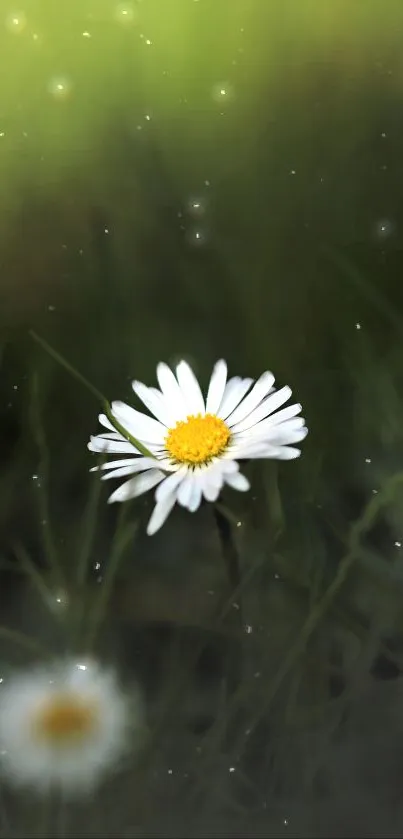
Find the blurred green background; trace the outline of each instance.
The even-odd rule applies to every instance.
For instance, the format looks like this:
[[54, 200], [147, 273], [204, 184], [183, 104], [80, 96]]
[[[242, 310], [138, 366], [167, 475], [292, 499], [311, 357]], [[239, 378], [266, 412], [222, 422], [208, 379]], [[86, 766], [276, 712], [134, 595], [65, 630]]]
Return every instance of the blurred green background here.
[[[143, 535], [153, 498], [138, 499], [125, 514], [138, 531], [128, 543], [99, 650], [143, 681], [152, 719], [168, 720], [145, 769], [135, 770], [142, 815], [127, 815], [127, 786], [120, 787], [123, 805], [109, 808], [110, 830], [126, 836], [177, 831], [199, 835], [254, 830], [266, 835], [364, 835], [369, 830], [403, 835], [400, 686], [403, 651], [402, 493], [399, 489], [403, 457], [402, 131], [403, 119], [402, 3], [398, 0], [146, 0], [118, 3], [108, 0], [21, 0], [20, 6], [3, 2], [0, 14], [0, 318], [2, 375], [0, 381], [0, 551], [3, 563], [3, 622], [48, 639], [52, 631], [15, 561], [19, 544], [43, 570], [50, 534], [68, 577], [91, 524], [91, 588], [101, 585], [121, 511], [107, 507], [103, 489], [96, 518], [82, 514], [94, 484], [86, 440], [97, 431], [97, 405], [93, 397], [28, 337], [32, 327], [110, 399], [129, 399], [133, 377], [154, 385], [156, 362], [188, 359], [205, 386], [216, 358], [227, 358], [231, 374], [258, 376], [266, 368], [291, 386], [311, 429], [299, 462], [247, 466], [254, 488], [245, 496], [228, 495], [243, 577], [242, 622], [217, 618], [229, 596], [212, 510], [205, 508], [193, 517], [176, 509], [162, 532], [150, 539]], [[222, 703], [221, 686], [234, 645], [244, 664], [235, 698]], [[166, 696], [185, 669], [188, 679], [173, 713]], [[79, 815], [74, 835], [105, 817], [95, 806], [90, 816]], [[168, 765], [181, 781], [166, 787]], [[384, 767], [379, 776], [364, 774], [368, 765]], [[208, 753], [202, 771], [195, 768], [201, 752]], [[372, 707], [366, 726], [358, 710]], [[256, 738], [247, 751], [248, 729]]]

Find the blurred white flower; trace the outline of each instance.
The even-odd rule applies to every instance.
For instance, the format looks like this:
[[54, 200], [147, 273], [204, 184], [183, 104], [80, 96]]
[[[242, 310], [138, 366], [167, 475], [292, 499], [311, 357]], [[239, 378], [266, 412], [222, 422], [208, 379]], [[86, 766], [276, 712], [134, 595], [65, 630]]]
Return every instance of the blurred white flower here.
[[126, 431], [144, 445], [154, 457], [144, 457], [122, 434], [118, 433], [105, 415], [101, 414], [98, 421], [108, 430], [92, 438], [87, 447], [93, 452], [125, 454], [130, 457], [108, 462], [92, 469], [110, 470], [102, 479], [117, 478], [134, 475], [111, 494], [109, 502], [129, 500], [158, 485], [155, 495], [156, 504], [147, 528], [148, 535], [153, 534], [162, 526], [176, 502], [194, 513], [203, 498], [214, 503], [225, 483], [241, 492], [249, 489], [249, 482], [239, 471], [237, 460], [255, 458], [293, 459], [299, 456], [300, 450], [292, 446], [306, 437], [307, 429], [303, 418], [297, 417], [302, 407], [298, 403], [277, 411], [292, 395], [288, 386], [275, 390], [273, 374], [265, 371], [255, 383], [251, 378], [233, 377], [227, 381], [227, 364], [221, 359], [214, 367], [205, 401], [194, 373], [184, 360], [176, 367], [176, 376], [166, 364], [158, 363], [157, 374], [160, 390], [134, 380], [132, 388], [156, 419], [139, 412], [125, 403], [117, 401], [111, 404], [112, 415]]
[[84, 794], [91, 790], [101, 777], [119, 758], [127, 746], [129, 730], [129, 704], [120, 691], [112, 674], [103, 670], [97, 664], [66, 661], [57, 666], [41, 667], [12, 676], [0, 689], [0, 751], [3, 771], [8, 780], [14, 784], [28, 786], [42, 792], [58, 785], [66, 794]]

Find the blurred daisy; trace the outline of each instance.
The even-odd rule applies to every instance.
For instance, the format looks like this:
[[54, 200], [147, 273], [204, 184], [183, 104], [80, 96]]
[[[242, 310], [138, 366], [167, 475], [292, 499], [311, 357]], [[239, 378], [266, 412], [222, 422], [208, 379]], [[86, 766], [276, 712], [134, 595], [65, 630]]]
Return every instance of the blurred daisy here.
[[199, 506], [203, 497], [212, 503], [216, 500], [224, 484], [241, 491], [249, 490], [249, 482], [239, 471], [238, 460], [256, 458], [292, 459], [298, 457], [301, 451], [293, 445], [304, 439], [307, 433], [304, 420], [297, 416], [302, 409], [299, 403], [278, 410], [292, 395], [288, 386], [275, 390], [273, 374], [265, 371], [255, 383], [251, 378], [233, 377], [227, 381], [227, 364], [221, 359], [214, 367], [205, 401], [196, 377], [187, 363], [182, 360], [176, 368], [176, 376], [164, 362], [157, 365], [157, 376], [160, 389], [149, 387], [137, 381], [132, 382], [133, 389], [155, 418], [139, 412], [125, 403], [118, 401], [111, 403], [112, 415], [127, 432], [144, 444], [154, 457], [144, 457], [122, 434], [118, 433], [104, 413], [99, 416], [100, 423], [108, 430], [92, 438], [88, 446], [92, 452], [127, 455], [125, 459], [113, 460], [93, 469], [109, 470], [102, 479], [131, 477], [112, 493], [108, 502], [122, 502], [138, 496], [157, 485], [155, 496], [156, 504], [147, 528], [148, 535], [153, 534], [162, 526], [176, 502], [193, 513]]
[[127, 742], [129, 715], [128, 705], [118, 688], [112, 675], [98, 667], [95, 663], [78, 663], [69, 661], [57, 667], [40, 668], [14, 676], [0, 689], [0, 754], [6, 776], [16, 784], [29, 786], [43, 792], [57, 784], [67, 794], [85, 793], [92, 789], [99, 779], [121, 755]]

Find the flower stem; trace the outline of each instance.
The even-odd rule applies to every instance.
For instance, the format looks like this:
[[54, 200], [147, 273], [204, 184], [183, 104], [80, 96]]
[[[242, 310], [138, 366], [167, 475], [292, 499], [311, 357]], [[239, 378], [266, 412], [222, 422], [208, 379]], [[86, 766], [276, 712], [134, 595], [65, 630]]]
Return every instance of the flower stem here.
[[214, 515], [220, 540], [221, 548], [226, 570], [226, 572], [231, 589], [233, 591], [239, 588], [241, 579], [240, 577], [239, 558], [237, 549], [233, 538], [232, 527], [228, 517], [222, 512], [222, 508], [218, 505], [214, 505]]
[[[128, 543], [127, 533], [124, 533], [125, 517], [126, 513], [125, 506], [123, 506], [121, 512], [108, 562], [102, 583], [99, 587], [95, 601], [88, 618], [88, 627], [84, 634], [84, 645], [87, 652], [92, 652], [98, 636], [101, 627], [107, 613], [108, 608], [120, 562]], [[130, 526], [130, 539], [134, 539], [135, 534], [139, 523], [135, 522]], [[125, 538], [121, 537], [123, 532]]]
[[[221, 509], [218, 505], [214, 505], [214, 515], [217, 527], [223, 559], [232, 596], [237, 592], [240, 596], [241, 588], [241, 577], [238, 551], [235, 542], [233, 534], [233, 529], [228, 517], [224, 515]], [[242, 673], [242, 658], [239, 654], [239, 649], [235, 649], [228, 658], [228, 667], [227, 680], [229, 693], [233, 694], [240, 684]], [[241, 596], [237, 597], [240, 602], [232, 603], [234, 616], [234, 621], [242, 632], [243, 626], [243, 614]]]
[[33, 330], [29, 330], [29, 334], [33, 340], [41, 346], [45, 351], [51, 357], [85, 387], [101, 404], [109, 420], [115, 429], [144, 456], [154, 458], [154, 456], [143, 444], [129, 433], [116, 419], [113, 414], [110, 404], [104, 395], [80, 372], [75, 368], [58, 352]]

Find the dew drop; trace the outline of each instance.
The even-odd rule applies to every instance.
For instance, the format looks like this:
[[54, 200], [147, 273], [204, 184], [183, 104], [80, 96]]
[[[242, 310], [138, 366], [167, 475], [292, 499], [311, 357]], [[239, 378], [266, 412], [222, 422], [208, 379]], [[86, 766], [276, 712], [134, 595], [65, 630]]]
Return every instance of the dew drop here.
[[199, 217], [203, 215], [205, 211], [205, 203], [201, 197], [197, 196], [198, 197], [193, 197], [188, 201], [187, 207], [189, 214], [195, 217]]
[[233, 99], [234, 93], [232, 86], [226, 82], [221, 82], [213, 86], [212, 93], [212, 98], [217, 102], [221, 103], [230, 101]]
[[48, 84], [48, 92], [52, 95], [54, 99], [59, 101], [63, 101], [69, 98], [72, 89], [72, 85], [70, 80], [66, 77], [61, 76], [57, 76], [52, 78]]
[[396, 227], [396, 223], [391, 219], [386, 217], [377, 220], [374, 225], [374, 233], [375, 237], [379, 240], [383, 240], [387, 239], [394, 234]]
[[116, 5], [114, 16], [116, 21], [124, 25], [128, 25], [132, 24], [136, 22], [138, 18], [138, 12], [131, 3], [127, 2], [123, 2]]
[[6, 19], [6, 28], [12, 33], [17, 34], [21, 34], [25, 30], [27, 23], [26, 14], [22, 11], [16, 11], [9, 14]]

